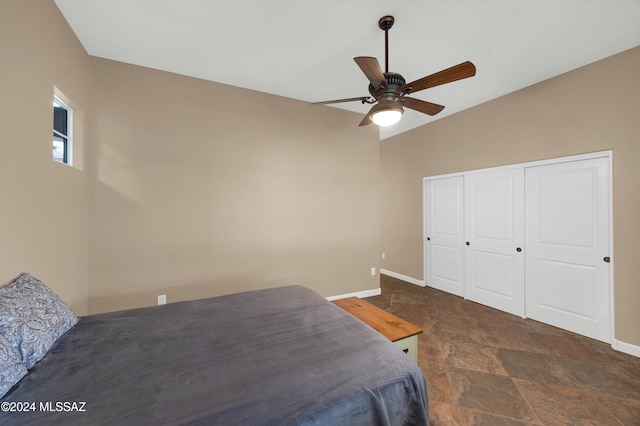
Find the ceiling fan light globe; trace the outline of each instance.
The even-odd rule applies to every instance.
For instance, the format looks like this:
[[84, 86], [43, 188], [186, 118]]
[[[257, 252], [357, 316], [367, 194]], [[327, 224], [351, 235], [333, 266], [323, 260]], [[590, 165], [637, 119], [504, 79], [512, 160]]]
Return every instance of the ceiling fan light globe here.
[[383, 127], [387, 127], [395, 124], [400, 121], [402, 117], [404, 112], [401, 106], [394, 102], [382, 102], [375, 108], [374, 108], [371, 114], [371, 120], [377, 125]]
[[393, 125], [400, 121], [402, 116], [402, 112], [397, 110], [384, 110], [373, 113], [371, 118], [374, 123], [375, 124], [382, 127], [385, 127]]

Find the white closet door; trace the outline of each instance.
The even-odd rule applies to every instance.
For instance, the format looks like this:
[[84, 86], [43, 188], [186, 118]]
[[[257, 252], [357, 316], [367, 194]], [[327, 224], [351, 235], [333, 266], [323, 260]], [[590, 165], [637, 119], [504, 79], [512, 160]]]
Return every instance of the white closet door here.
[[455, 177], [431, 179], [425, 181], [425, 238], [426, 269], [425, 273], [426, 285], [444, 291], [460, 296], [463, 296], [463, 177]]
[[525, 233], [527, 243], [526, 264], [526, 316], [536, 320], [606, 342], [610, 342], [611, 320], [610, 308], [609, 219], [609, 204], [610, 174], [608, 157], [526, 168], [526, 213], [527, 221]]
[[466, 174], [464, 178], [465, 186], [465, 298], [482, 304], [520, 316], [524, 316], [524, 203], [524, 168]]

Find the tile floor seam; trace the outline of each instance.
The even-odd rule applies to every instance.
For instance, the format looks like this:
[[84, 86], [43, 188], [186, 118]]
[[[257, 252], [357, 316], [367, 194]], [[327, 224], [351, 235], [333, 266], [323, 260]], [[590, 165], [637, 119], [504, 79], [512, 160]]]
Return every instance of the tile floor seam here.
[[[453, 391], [451, 391], [451, 395], [453, 399], [452, 402], [453, 407], [459, 423], [462, 423], [462, 414], [460, 411], [460, 405], [459, 405], [457, 400], [455, 400], [455, 395], [453, 395]], [[444, 370], [445, 368], [445, 374], [447, 377], [448, 382], [450, 390], [451, 389], [453, 389], [453, 384], [451, 378], [451, 376], [448, 370], [445, 365]]]
[[521, 389], [517, 382], [514, 378], [510, 376], [510, 378], [514, 384], [514, 385], [523, 398], [527, 405], [534, 414], [538, 420], [538, 424], [544, 426], [545, 424], [535, 408], [531, 405], [531, 403], [527, 397], [523, 394]]
[[529, 409], [535, 416], [538, 422], [533, 423], [539, 425], [544, 426], [544, 424], [538, 413], [531, 404], [529, 400], [525, 396], [520, 388], [512, 375], [509, 371], [504, 365], [497, 352], [497, 348], [492, 347], [492, 351], [493, 350], [496, 357], [501, 364], [504, 370], [506, 371], [509, 378], [520, 395], [527, 405]]

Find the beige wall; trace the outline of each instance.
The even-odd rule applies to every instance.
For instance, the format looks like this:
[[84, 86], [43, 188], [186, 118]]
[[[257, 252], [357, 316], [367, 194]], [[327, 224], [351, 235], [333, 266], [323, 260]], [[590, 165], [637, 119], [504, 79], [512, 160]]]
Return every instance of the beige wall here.
[[82, 166], [83, 160], [84, 129], [82, 125], [87, 105], [88, 56], [52, 1], [16, 0], [0, 0], [0, 91], [3, 99], [0, 103], [0, 125], [2, 132], [0, 139], [0, 284], [6, 283], [23, 271], [29, 272], [40, 278], [69, 303], [77, 314], [86, 314], [88, 306], [88, 179], [85, 171], [53, 162], [52, 157], [52, 130], [54, 85], [67, 96], [76, 114], [75, 141], [79, 148], [76, 153], [77, 164]]
[[379, 147], [376, 128], [359, 129], [356, 114], [126, 64], [95, 58], [91, 60], [92, 113], [91, 138], [94, 148], [90, 163], [93, 179], [91, 185], [90, 312], [96, 312], [155, 304], [158, 294], [167, 294], [168, 301], [198, 298], [245, 290], [290, 284], [303, 284], [326, 296], [379, 288], [378, 277], [370, 275], [370, 268], [379, 266]]
[[[379, 288], [378, 277], [370, 275], [370, 267], [378, 267], [379, 239], [379, 151], [376, 128], [358, 129], [356, 114], [157, 71], [89, 57], [51, 0], [0, 0], [0, 87], [5, 98], [0, 107], [3, 131], [0, 160], [0, 194], [2, 201], [0, 228], [0, 282], [7, 282], [21, 271], [29, 271], [50, 285], [79, 315], [155, 304], [159, 293], [167, 294], [169, 302], [278, 285], [304, 284], [327, 296]], [[76, 168], [61, 165], [51, 160], [52, 102], [55, 86], [75, 110]]]
[[381, 143], [381, 250], [387, 254], [381, 268], [418, 279], [423, 279], [422, 210], [422, 177], [611, 149], [613, 153], [614, 243], [614, 274], [615, 338], [629, 344], [640, 345], [640, 265], [636, 251], [640, 237], [640, 166], [640, 46], [609, 58], [386, 140]]

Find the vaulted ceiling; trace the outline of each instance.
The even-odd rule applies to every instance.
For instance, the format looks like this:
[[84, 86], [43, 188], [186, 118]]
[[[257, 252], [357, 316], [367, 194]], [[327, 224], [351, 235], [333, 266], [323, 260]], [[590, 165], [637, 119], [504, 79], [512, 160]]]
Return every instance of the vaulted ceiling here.
[[[381, 138], [389, 137], [623, 51], [640, 45], [640, 0], [406, 0], [382, 1], [360, 0], [54, 0], [90, 55], [190, 76], [309, 102], [367, 96], [368, 81], [352, 58], [358, 56], [375, 56], [384, 69], [384, 33], [377, 25], [383, 15], [394, 15], [395, 23], [389, 34], [389, 70], [403, 75], [408, 82], [468, 60], [477, 66], [477, 76], [415, 93], [414, 97], [447, 106], [434, 118], [407, 109], [401, 122], [380, 132]], [[317, 108], [338, 107], [365, 114], [371, 106], [353, 102]]]

